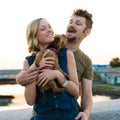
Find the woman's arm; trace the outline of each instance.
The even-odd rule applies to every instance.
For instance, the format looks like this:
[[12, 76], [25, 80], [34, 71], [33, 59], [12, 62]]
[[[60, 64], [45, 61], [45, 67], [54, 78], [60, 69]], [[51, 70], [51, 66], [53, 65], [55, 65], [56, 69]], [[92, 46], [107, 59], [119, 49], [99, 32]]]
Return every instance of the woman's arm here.
[[[35, 101], [36, 97], [36, 78], [33, 82], [25, 86], [25, 90], [24, 93], [25, 99], [28, 105], [33, 105]], [[29, 69], [27, 68], [31, 69], [29, 65], [27, 60], [25, 60], [24, 63], [23, 70], [25, 70], [26, 68]], [[27, 78], [29, 78], [28, 76]]]
[[[67, 50], [67, 59], [68, 63], [67, 61], [68, 65], [67, 63], [69, 78], [70, 78], [70, 82], [69, 80], [67, 84], [65, 87], [67, 90], [67, 92], [77, 98], [79, 95], [79, 86], [77, 74], [76, 65], [73, 53], [71, 52], [73, 51]], [[57, 78], [61, 85], [63, 85], [65, 81], [65, 78], [61, 76], [57, 76], [59, 77]]]
[[34, 81], [34, 82], [25, 86], [25, 92], [24, 93], [25, 99], [28, 105], [33, 105], [35, 103], [36, 95], [36, 81]]

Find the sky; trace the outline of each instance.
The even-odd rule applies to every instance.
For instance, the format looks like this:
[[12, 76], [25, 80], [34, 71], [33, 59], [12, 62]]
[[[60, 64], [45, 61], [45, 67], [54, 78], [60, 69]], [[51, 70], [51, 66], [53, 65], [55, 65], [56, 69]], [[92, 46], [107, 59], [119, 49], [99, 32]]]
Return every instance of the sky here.
[[120, 46], [119, 42], [120, 38], [119, 31], [120, 33], [120, 13], [119, 0], [23, 0], [25, 1], [19, 0], [1, 0], [0, 3], [0, 69], [21, 69], [23, 66], [23, 62], [25, 57], [29, 54], [27, 50], [26, 35], [25, 37], [26, 31], [26, 27], [28, 23], [34, 19], [41, 17], [47, 18], [49, 22], [50, 22], [55, 33], [65, 33], [68, 22], [73, 10], [77, 8], [85, 9], [91, 13], [93, 14], [93, 21], [94, 21], [92, 30], [90, 35], [85, 38], [80, 46], [80, 47], [92, 60], [93, 64], [109, 64], [109, 63], [112, 59], [113, 58], [120, 57]]

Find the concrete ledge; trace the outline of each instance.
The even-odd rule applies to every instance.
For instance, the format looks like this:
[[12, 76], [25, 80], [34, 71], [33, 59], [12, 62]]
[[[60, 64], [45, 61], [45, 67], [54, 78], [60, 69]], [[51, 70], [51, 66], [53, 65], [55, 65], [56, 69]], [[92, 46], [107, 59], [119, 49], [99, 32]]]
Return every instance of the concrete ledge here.
[[[93, 106], [93, 109], [90, 120], [120, 120], [120, 99], [115, 99], [117, 100], [112, 100], [99, 102], [95, 102]], [[31, 115], [32, 109], [33, 108], [26, 108], [24, 109], [18, 109], [12, 110], [0, 111], [0, 120], [29, 120]]]
[[93, 109], [90, 120], [120, 120], [120, 99], [116, 99], [114, 100], [105, 101], [99, 102], [95, 102], [93, 105]]
[[18, 109], [10, 110], [0, 111], [0, 120], [30, 120], [30, 117], [32, 113], [32, 108], [26, 108], [24, 109]]

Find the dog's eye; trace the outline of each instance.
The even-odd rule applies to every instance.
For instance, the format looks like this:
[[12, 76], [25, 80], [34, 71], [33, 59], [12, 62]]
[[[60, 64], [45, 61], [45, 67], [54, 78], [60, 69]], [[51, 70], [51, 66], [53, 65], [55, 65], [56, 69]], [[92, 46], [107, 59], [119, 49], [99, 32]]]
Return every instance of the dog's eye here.
[[59, 40], [60, 38], [59, 37], [55, 37], [55, 40]]

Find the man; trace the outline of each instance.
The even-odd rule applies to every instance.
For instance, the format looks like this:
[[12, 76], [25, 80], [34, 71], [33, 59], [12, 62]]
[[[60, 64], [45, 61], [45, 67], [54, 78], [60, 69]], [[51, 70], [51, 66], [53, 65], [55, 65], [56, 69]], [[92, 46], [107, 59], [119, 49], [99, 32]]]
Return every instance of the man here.
[[92, 78], [93, 80], [92, 64], [91, 59], [79, 49], [79, 47], [83, 39], [89, 35], [91, 31], [93, 22], [92, 19], [92, 15], [85, 10], [79, 9], [75, 10], [74, 10], [68, 25], [67, 27], [66, 36], [68, 37], [68, 41], [66, 45], [67, 48], [73, 51], [76, 62], [77, 69], [79, 82], [80, 84], [80, 91], [81, 101], [80, 105], [82, 110], [76, 117], [75, 120], [79, 120], [77, 119], [81, 118], [81, 120], [88, 120], [90, 116], [92, 109], [92, 102], [93, 104], [92, 95]]
[[[77, 116], [76, 115], [75, 120], [80, 120], [78, 119], [84, 120], [88, 120], [90, 117], [90, 113], [91, 115], [93, 101], [92, 98], [92, 81], [93, 77], [92, 64], [91, 59], [79, 49], [80, 45], [84, 38], [88, 36], [90, 34], [92, 27], [93, 22], [92, 19], [92, 14], [89, 13], [85, 10], [79, 9], [75, 9], [77, 10], [74, 10], [69, 22], [68, 26], [67, 27], [66, 35], [68, 39], [66, 46], [66, 47], [72, 51], [73, 51], [75, 57], [77, 69], [79, 82], [80, 86], [80, 90], [81, 102], [80, 101], [81, 110]], [[32, 82], [36, 79], [38, 71], [28, 69], [26, 70], [22, 70], [16, 77], [16, 82], [24, 86]]]

